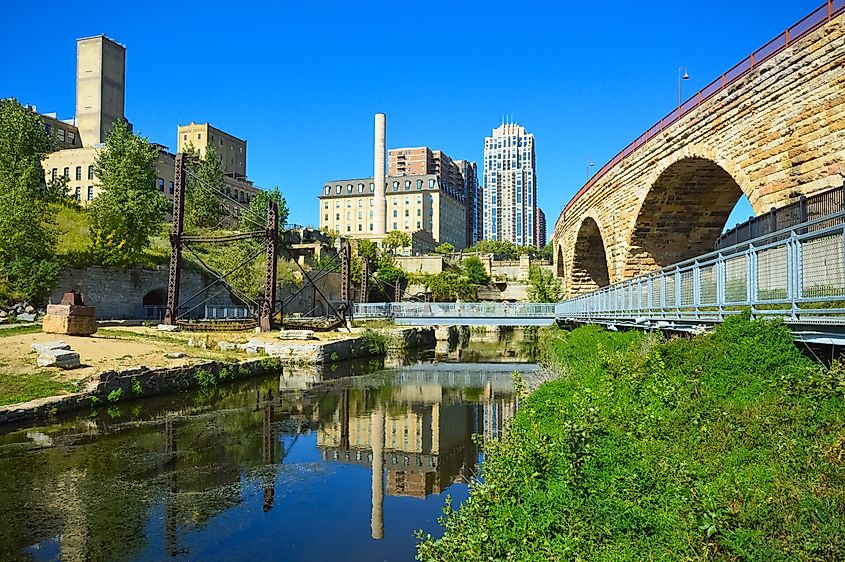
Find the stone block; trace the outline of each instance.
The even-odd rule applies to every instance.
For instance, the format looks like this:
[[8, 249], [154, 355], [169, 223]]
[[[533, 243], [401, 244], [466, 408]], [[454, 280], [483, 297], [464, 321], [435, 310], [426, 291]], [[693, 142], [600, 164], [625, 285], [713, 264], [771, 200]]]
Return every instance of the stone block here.
[[230, 342], [224, 341], [220, 341], [217, 346], [218, 350], [223, 351], [236, 351], [238, 348], [237, 344]]
[[73, 351], [57, 349], [43, 351], [38, 357], [37, 364], [42, 367], [58, 367], [64, 369], [72, 369], [80, 366], [79, 354]]
[[165, 357], [171, 359], [177, 359], [186, 357], [184, 352], [169, 352], [165, 354]]
[[174, 325], [160, 324], [157, 325], [157, 329], [158, 331], [169, 332], [175, 332], [179, 330], [178, 326]]
[[49, 350], [70, 350], [72, 346], [63, 341], [50, 341], [52, 342], [36, 343], [31, 344], [31, 350], [37, 352], [39, 354]]
[[72, 335], [87, 336], [96, 333], [97, 329], [96, 318], [88, 316], [67, 316], [48, 314], [43, 319], [42, 331], [46, 333], [51, 333]]
[[317, 339], [313, 330], [281, 330], [279, 334], [279, 338], [283, 340], [310, 340]]
[[80, 316], [96, 318], [96, 308], [87, 306], [79, 306], [60, 304], [51, 304], [47, 306], [46, 313], [50, 315]]
[[31, 313], [19, 313], [16, 317], [19, 322], [34, 322], [36, 318], [36, 315]]

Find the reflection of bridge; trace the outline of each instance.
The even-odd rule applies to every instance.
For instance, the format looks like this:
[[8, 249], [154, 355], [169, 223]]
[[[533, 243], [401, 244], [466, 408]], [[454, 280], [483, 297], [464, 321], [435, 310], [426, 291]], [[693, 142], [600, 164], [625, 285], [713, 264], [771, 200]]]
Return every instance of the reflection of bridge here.
[[[711, 252], [739, 198], [746, 196], [758, 217], [783, 204], [841, 185], [845, 172], [845, 65], [845, 0], [830, 0], [715, 80], [667, 115], [602, 167], [566, 206], [555, 225], [552, 241], [557, 274], [562, 277], [567, 295], [579, 295]], [[764, 262], [774, 254], [759, 254]]]
[[396, 324], [424, 326], [441, 325], [484, 326], [545, 326], [553, 324], [555, 320], [555, 305], [551, 303], [485, 303], [375, 303], [354, 305], [353, 318], [392, 318]]

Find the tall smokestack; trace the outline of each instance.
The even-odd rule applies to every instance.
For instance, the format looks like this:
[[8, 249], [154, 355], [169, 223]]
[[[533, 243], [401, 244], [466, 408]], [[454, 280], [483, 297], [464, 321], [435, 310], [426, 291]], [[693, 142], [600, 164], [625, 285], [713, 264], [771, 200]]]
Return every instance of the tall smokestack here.
[[386, 115], [383, 113], [375, 113], [374, 163], [374, 203], [373, 234], [378, 235], [382, 235], [386, 233], [386, 198], [385, 191], [386, 133]]

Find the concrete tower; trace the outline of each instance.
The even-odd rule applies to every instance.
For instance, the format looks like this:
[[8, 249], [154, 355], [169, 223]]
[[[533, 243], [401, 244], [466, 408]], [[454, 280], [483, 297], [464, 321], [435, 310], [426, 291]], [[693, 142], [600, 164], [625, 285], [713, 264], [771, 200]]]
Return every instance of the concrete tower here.
[[100, 36], [77, 39], [76, 118], [76, 123], [83, 146], [91, 146], [104, 142], [107, 135], [116, 119], [125, 119], [125, 47], [100, 34]]
[[386, 145], [386, 115], [383, 113], [375, 113], [374, 161], [374, 198], [373, 209], [374, 213], [373, 224], [373, 235], [382, 235], [386, 233], [386, 210], [385, 179]]

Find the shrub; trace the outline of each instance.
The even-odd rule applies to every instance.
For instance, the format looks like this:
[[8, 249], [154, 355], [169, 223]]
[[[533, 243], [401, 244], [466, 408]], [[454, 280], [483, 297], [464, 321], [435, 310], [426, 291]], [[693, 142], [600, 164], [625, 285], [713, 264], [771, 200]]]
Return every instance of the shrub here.
[[384, 355], [387, 351], [388, 343], [388, 339], [386, 335], [380, 332], [375, 331], [368, 328], [363, 331], [361, 335], [362, 345], [365, 350], [366, 348], [371, 355]]

